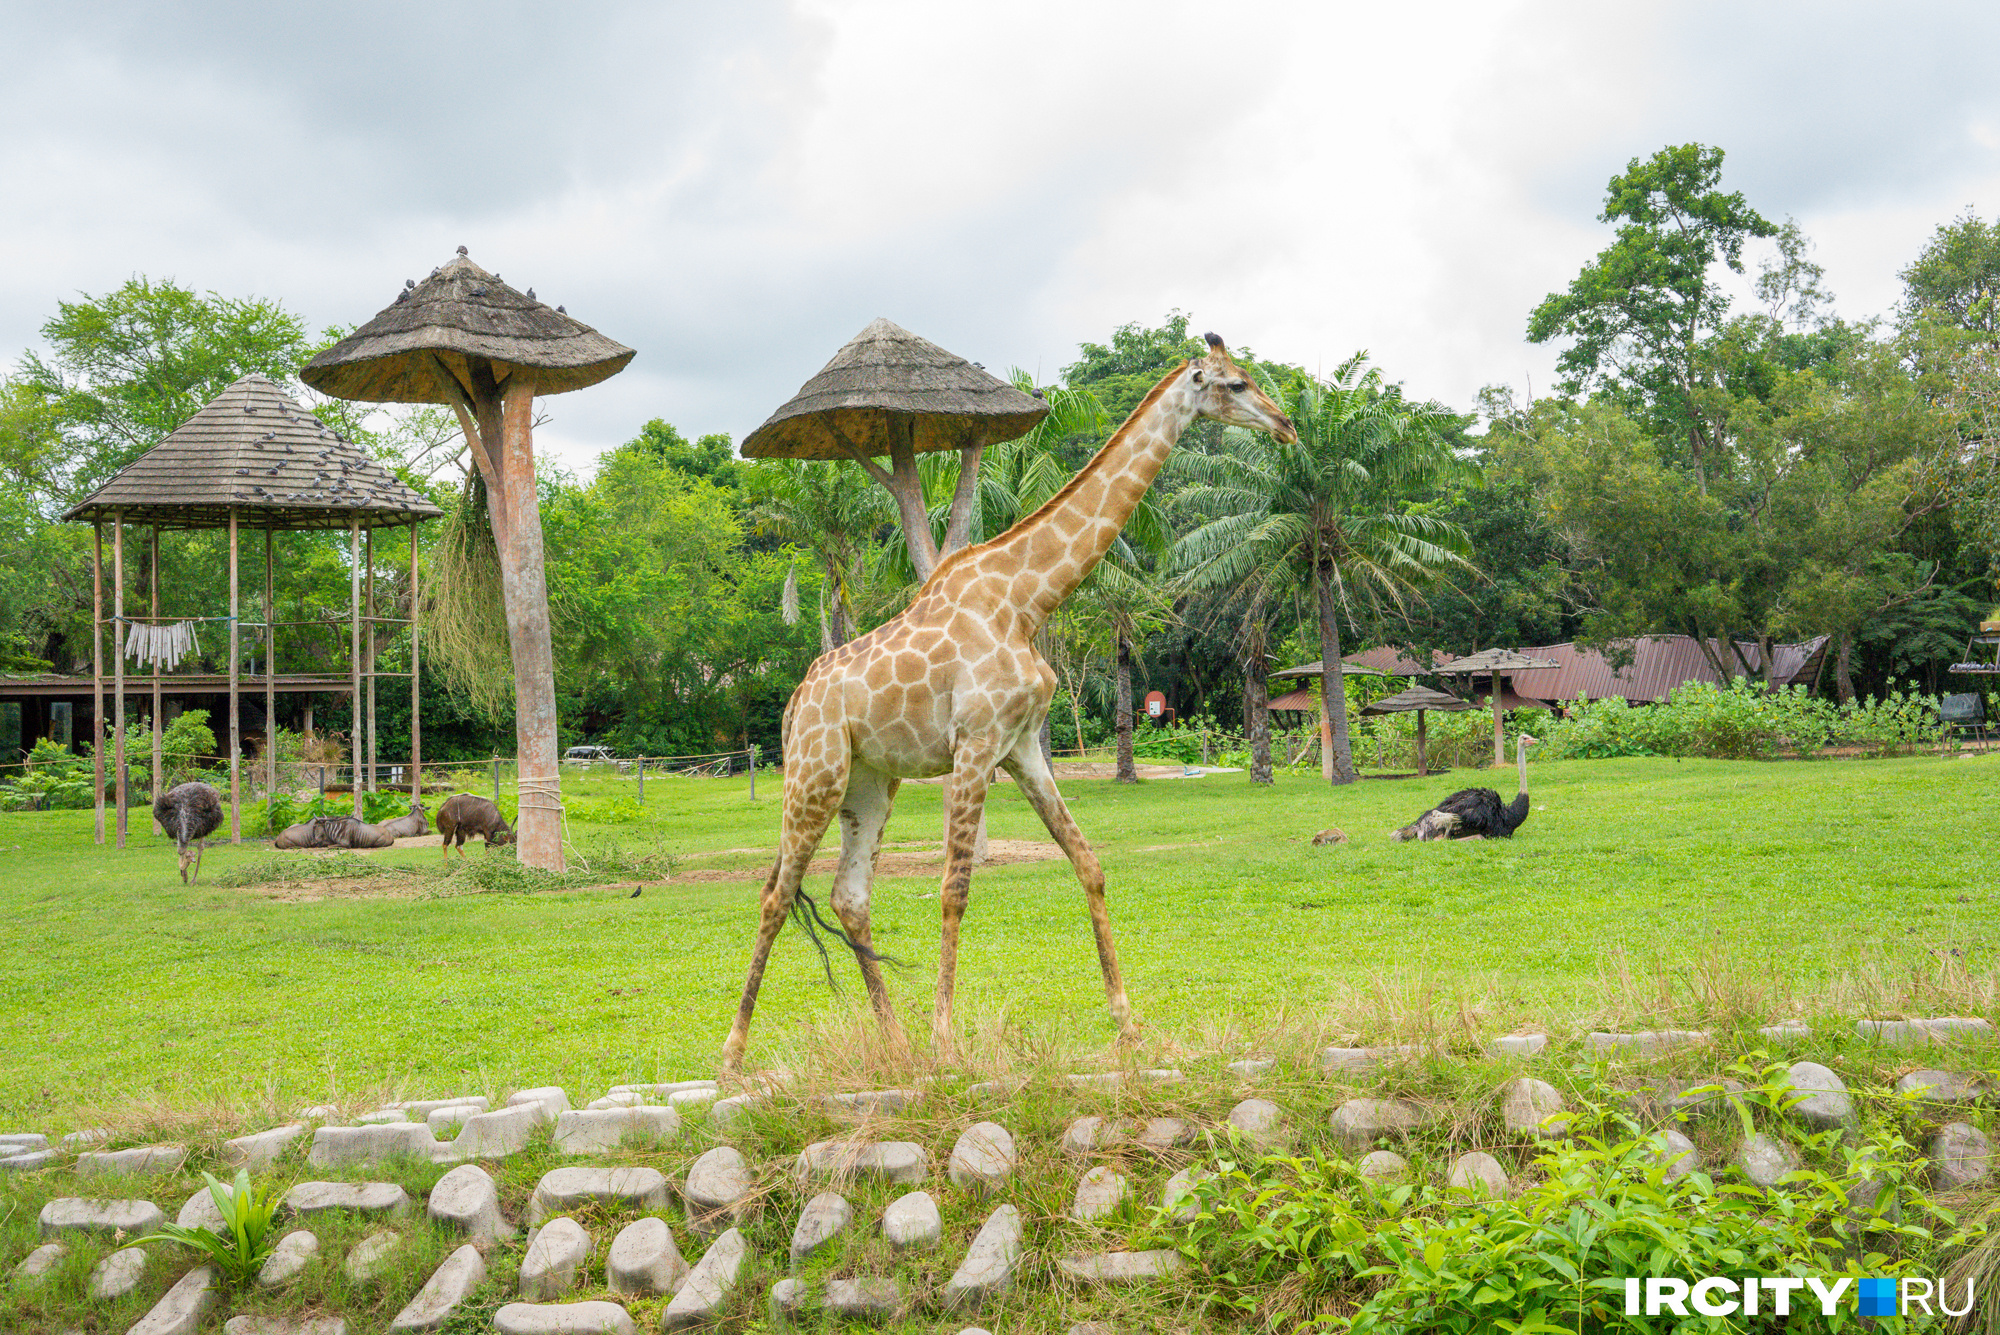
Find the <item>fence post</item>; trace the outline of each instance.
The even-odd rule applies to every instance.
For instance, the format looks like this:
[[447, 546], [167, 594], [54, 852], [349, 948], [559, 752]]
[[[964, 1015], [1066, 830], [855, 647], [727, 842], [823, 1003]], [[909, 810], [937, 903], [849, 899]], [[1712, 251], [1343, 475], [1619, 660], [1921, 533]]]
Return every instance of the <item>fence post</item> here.
[[644, 804], [644, 778], [645, 758], [642, 754], [636, 761], [637, 768], [638, 802]]
[[497, 755], [492, 758], [491, 765], [491, 773], [493, 793], [493, 799], [497, 805], [500, 795], [499, 759]]
[[758, 758], [758, 747], [753, 743], [749, 748], [750, 758], [750, 774], [749, 795], [751, 800], [755, 801], [755, 780]]
[[1201, 732], [1202, 746], [1202, 763], [1205, 768], [1210, 765], [1210, 740], [1209, 735], [1205, 729]]
[[318, 769], [319, 800], [323, 802], [326, 788], [326, 767], [322, 764]]

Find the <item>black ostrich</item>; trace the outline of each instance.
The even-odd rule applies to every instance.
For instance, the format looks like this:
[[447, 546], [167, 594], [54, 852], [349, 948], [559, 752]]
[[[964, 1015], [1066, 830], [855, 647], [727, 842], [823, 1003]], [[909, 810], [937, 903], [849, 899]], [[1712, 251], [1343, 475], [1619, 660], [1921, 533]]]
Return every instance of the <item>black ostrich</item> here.
[[1519, 790], [1511, 803], [1504, 803], [1497, 791], [1489, 788], [1469, 788], [1453, 793], [1412, 823], [1394, 831], [1392, 836], [1396, 841], [1510, 837], [1525, 821], [1530, 813], [1525, 748], [1536, 743], [1536, 738], [1523, 734], [1517, 738], [1517, 760], [1519, 771]]
[[184, 884], [197, 879], [205, 838], [219, 829], [223, 813], [220, 793], [215, 787], [203, 782], [187, 782], [174, 787], [157, 797], [153, 806], [153, 817], [176, 842], [179, 856], [179, 868]]

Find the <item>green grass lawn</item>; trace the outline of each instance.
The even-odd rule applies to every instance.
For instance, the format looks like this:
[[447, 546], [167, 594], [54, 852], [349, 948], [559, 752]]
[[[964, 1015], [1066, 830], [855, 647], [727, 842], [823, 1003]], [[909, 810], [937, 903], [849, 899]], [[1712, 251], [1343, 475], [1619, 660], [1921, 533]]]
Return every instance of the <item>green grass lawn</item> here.
[[[1799, 763], [1634, 760], [1549, 763], [1532, 768], [1535, 813], [1513, 841], [1398, 846], [1386, 836], [1468, 776], [1328, 787], [1298, 776], [1261, 790], [1237, 774], [1139, 784], [1069, 781], [1065, 794], [1106, 864], [1113, 921], [1136, 1013], [1163, 1051], [1286, 1023], [1376, 1039], [1414, 1030], [1496, 1034], [1530, 1023], [1560, 1034], [1596, 1025], [1762, 1023], [1785, 1014], [1995, 1013], [1995, 870], [1983, 826], [2000, 794], [2000, 757]], [[206, 882], [270, 855], [267, 845], [211, 846], [200, 887], [181, 886], [172, 848], [135, 812], [133, 848], [94, 847], [89, 811], [0, 815], [0, 1033], [0, 1131], [65, 1123], [75, 1110], [125, 1103], [293, 1106], [402, 1089], [421, 1095], [557, 1083], [586, 1099], [619, 1081], [711, 1075], [743, 979], [764, 865], [760, 855], [699, 853], [774, 847], [780, 819], [775, 776], [764, 776], [753, 804], [741, 779], [652, 780], [638, 820], [570, 827], [586, 859], [610, 847], [678, 856], [674, 881], [539, 893], [370, 895], [368, 879], [308, 903]], [[1109, 1046], [1112, 1038], [1080, 890], [1061, 860], [990, 867], [975, 874], [960, 963], [960, 1025], [1015, 1042]], [[809, 945], [789, 928], [774, 955], [751, 1038], [751, 1064], [773, 1060], [808, 1032], [848, 1025], [860, 990], [851, 961], [834, 960], [845, 989], [831, 996]], [[938, 921], [935, 877], [890, 877], [876, 883], [877, 945], [913, 965], [893, 986], [916, 1035], [926, 1032]], [[936, 842], [940, 789], [905, 784], [887, 840]], [[998, 784], [988, 811], [994, 839], [1047, 838], [1019, 793]], [[633, 785], [605, 777], [570, 788], [610, 812]], [[390, 866], [433, 869], [436, 851], [377, 854]], [[1314, 848], [1310, 835], [1331, 824], [1351, 835], [1347, 845]], [[741, 869], [741, 880], [684, 880], [715, 867]]]

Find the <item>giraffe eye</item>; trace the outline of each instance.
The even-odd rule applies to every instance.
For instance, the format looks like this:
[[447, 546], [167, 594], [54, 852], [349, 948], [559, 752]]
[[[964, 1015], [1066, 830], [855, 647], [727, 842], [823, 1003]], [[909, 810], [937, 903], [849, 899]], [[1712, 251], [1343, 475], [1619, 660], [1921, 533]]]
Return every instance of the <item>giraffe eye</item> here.
[[1228, 384], [1228, 388], [1233, 392], [1241, 393], [1248, 388], [1247, 381], [1238, 380]]

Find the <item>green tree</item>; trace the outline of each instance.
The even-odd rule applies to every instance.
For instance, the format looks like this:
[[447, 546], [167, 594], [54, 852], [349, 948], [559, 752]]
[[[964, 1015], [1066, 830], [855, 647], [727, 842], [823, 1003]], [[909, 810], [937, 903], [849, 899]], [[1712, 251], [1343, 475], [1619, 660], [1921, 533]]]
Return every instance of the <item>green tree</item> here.
[[[743, 518], [751, 531], [808, 552], [820, 576], [820, 627], [823, 650], [847, 644], [860, 630], [860, 588], [882, 532], [894, 522], [894, 508], [885, 492], [862, 473], [839, 462], [776, 458], [745, 463], [741, 477], [752, 501]], [[786, 613], [788, 621], [796, 621], [796, 578], [787, 582]]]
[[1899, 314], [1906, 326], [1925, 322], [1972, 334], [1987, 343], [2000, 342], [2000, 309], [1996, 309], [1996, 297], [2000, 295], [2000, 220], [1988, 225], [1970, 211], [1938, 227], [1915, 261], [1898, 274], [1905, 286]]
[[1715, 268], [1743, 272], [1742, 249], [1748, 238], [1776, 236], [1781, 229], [1751, 209], [1742, 195], [1719, 190], [1723, 151], [1697, 143], [1664, 148], [1646, 160], [1632, 159], [1624, 173], [1611, 177], [1600, 221], [1618, 224], [1616, 240], [1576, 276], [1565, 293], [1551, 293], [1533, 312], [1527, 325], [1529, 341], [1569, 340], [1558, 360], [1565, 392], [1578, 395], [1603, 380], [1628, 399], [1650, 432], [1683, 442], [1698, 489], [1705, 489], [1720, 446], [1718, 424], [1704, 410], [1700, 390], [1712, 380], [1703, 361], [1704, 344], [1721, 329], [1731, 307]]
[[1299, 434], [1289, 446], [1259, 433], [1227, 431], [1227, 453], [1180, 455], [1176, 465], [1193, 483], [1179, 500], [1184, 506], [1214, 516], [1180, 540], [1175, 563], [1190, 588], [1224, 588], [1281, 598], [1288, 587], [1312, 589], [1324, 670], [1322, 690], [1333, 734], [1332, 781], [1337, 784], [1355, 781], [1340, 660], [1342, 603], [1402, 604], [1444, 572], [1464, 568], [1469, 544], [1460, 525], [1413, 509], [1410, 498], [1431, 490], [1460, 469], [1445, 439], [1457, 419], [1435, 404], [1408, 404], [1359, 353], [1324, 381], [1308, 378], [1290, 395], [1271, 387]]

